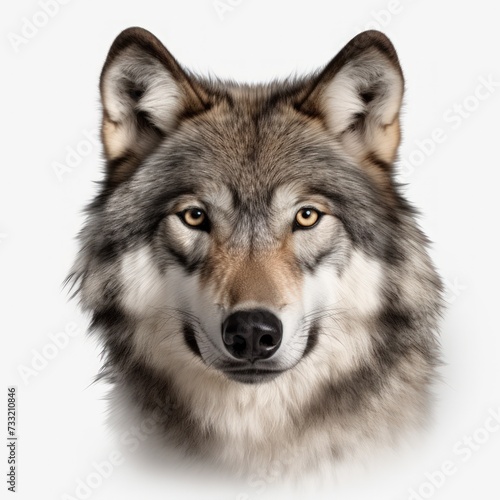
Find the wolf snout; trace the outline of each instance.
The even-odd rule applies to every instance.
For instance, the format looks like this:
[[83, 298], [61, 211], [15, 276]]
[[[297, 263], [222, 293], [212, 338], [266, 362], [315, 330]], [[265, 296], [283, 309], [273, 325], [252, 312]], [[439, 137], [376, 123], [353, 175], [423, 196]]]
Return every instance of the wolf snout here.
[[270, 311], [259, 309], [254, 310], [238, 311], [228, 316], [222, 325], [222, 336], [225, 347], [230, 354], [236, 358], [247, 360], [251, 362], [258, 360], [269, 358], [278, 350], [282, 340], [283, 330], [282, 322]]

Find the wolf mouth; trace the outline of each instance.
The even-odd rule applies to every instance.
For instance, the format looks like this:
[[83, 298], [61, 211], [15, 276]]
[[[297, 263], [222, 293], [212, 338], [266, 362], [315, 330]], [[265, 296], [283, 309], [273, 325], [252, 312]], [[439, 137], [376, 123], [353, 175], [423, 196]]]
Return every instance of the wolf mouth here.
[[232, 380], [248, 384], [252, 384], [266, 382], [270, 381], [274, 379], [287, 370], [278, 370], [255, 368], [248, 368], [246, 369], [241, 369], [223, 370], [225, 375]]

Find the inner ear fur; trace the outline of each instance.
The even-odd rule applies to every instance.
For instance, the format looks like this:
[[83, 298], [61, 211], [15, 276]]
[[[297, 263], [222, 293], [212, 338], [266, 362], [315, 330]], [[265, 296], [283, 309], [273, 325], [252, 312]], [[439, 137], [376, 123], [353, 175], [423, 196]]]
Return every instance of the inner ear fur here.
[[122, 181], [129, 177], [136, 167], [158, 144], [164, 137], [172, 131], [183, 116], [195, 114], [203, 111], [209, 107], [208, 95], [200, 85], [188, 76], [175, 59], [157, 38], [149, 32], [141, 28], [129, 28], [121, 33], [114, 41], [107, 56], [100, 78], [100, 89], [103, 112], [102, 117], [102, 137], [108, 170], [108, 180], [114, 183]]
[[384, 171], [390, 172], [400, 141], [400, 113], [404, 89], [404, 79], [396, 52], [390, 40], [383, 34], [377, 31], [366, 31], [352, 39], [313, 81], [307, 93], [297, 107], [305, 113], [321, 117], [337, 141], [341, 143], [344, 150], [354, 158], [358, 164], [370, 168], [374, 176], [385, 177]]

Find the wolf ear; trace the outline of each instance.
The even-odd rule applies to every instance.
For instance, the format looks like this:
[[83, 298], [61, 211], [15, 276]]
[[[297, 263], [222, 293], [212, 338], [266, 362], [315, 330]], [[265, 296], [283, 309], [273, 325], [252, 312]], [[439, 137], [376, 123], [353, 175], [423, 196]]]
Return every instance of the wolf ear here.
[[309, 114], [323, 117], [328, 127], [348, 152], [362, 165], [368, 164], [386, 169], [393, 163], [400, 140], [399, 117], [404, 87], [404, 80], [395, 49], [387, 37], [378, 31], [366, 31], [353, 38], [326, 67], [313, 82], [312, 89], [299, 105], [300, 109]]
[[100, 81], [100, 90], [103, 109], [102, 128], [102, 136], [108, 167], [108, 179], [113, 184], [126, 179], [145, 156], [151, 152], [163, 138], [173, 130], [181, 116], [200, 112], [208, 107], [208, 99], [203, 89], [190, 79], [174, 58], [155, 36], [142, 28], [129, 28], [122, 32], [112, 44], [102, 71]]

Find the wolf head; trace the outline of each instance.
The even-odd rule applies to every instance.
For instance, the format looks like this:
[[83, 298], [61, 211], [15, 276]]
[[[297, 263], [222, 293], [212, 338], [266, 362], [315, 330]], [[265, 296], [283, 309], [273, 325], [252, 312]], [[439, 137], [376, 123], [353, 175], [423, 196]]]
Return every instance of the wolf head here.
[[[93, 325], [100, 330], [108, 356], [108, 372], [124, 384], [135, 386], [138, 400], [154, 389], [156, 395], [169, 391], [183, 407], [184, 416], [211, 435], [243, 432], [261, 439], [266, 422], [292, 433], [329, 417], [339, 422], [358, 411], [366, 417], [364, 432], [387, 423], [384, 418], [418, 420], [415, 408], [423, 406], [436, 361], [435, 329], [440, 307], [440, 283], [425, 250], [426, 240], [415, 224], [413, 211], [400, 194], [393, 178], [400, 131], [399, 119], [404, 83], [396, 52], [386, 36], [373, 30], [356, 36], [321, 72], [298, 80], [256, 86], [205, 80], [186, 72], [159, 41], [144, 29], [132, 28], [121, 33], [112, 45], [99, 82], [103, 108], [102, 131], [107, 173], [101, 192], [89, 208], [89, 218], [81, 234], [82, 248], [73, 273], [83, 305], [93, 316]], [[250, 396], [256, 412], [246, 424], [241, 412], [241, 398]], [[238, 410], [241, 421], [233, 423]]]

